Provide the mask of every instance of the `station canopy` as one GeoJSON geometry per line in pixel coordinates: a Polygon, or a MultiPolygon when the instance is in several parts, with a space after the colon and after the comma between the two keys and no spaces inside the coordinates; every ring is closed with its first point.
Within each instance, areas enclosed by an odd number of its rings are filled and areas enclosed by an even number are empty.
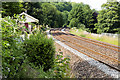
{"type": "Polygon", "coordinates": [[[27,21],[23,22],[22,23],[35,22],[39,22],[39,20],[31,16],[24,12],[23,11],[20,15],[20,16],[24,15],[26,20],[27,21]]]}

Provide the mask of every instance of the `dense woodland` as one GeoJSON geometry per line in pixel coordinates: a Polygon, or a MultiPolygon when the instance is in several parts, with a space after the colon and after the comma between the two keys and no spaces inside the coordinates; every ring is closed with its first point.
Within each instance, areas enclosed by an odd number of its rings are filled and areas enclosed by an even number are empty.
{"type": "Polygon", "coordinates": [[[21,2],[12,2],[2,3],[2,17],[9,16],[13,16],[15,14],[20,14],[22,12],[27,10],[27,13],[32,16],[38,19],[39,19],[39,24],[42,25],[47,25],[52,28],[67,27],[75,27],[84,29],[88,31],[88,32],[101,33],[120,33],[120,2],[119,2],[112,0],[113,1],[109,1],[101,6],[103,10],[97,11],[95,9],[91,9],[89,5],[87,4],[82,3],[66,2],[21,2]]]}

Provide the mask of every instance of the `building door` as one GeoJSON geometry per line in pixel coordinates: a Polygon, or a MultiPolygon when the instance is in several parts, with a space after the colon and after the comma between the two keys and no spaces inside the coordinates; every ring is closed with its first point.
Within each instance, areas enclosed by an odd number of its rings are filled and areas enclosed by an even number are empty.
{"type": "Polygon", "coordinates": [[[26,28],[28,29],[28,23],[25,23],[26,28]]]}

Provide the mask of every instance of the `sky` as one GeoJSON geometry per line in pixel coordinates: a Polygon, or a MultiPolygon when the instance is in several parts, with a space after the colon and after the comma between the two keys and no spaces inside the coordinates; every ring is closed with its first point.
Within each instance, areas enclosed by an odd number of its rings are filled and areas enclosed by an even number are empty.
{"type": "MultiPolygon", "coordinates": [[[[88,5],[92,8],[91,9],[101,10],[101,5],[107,2],[107,0],[71,0],[71,2],[77,2],[78,3],[83,2],[85,4],[90,4],[88,5]]],[[[120,0],[117,0],[119,1],[120,1],[120,0]]]]}

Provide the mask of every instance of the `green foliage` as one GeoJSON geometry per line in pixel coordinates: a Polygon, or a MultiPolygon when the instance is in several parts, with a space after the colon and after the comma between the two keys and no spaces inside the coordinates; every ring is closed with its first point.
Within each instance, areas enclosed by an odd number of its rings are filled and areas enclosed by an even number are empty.
{"type": "Polygon", "coordinates": [[[44,66],[41,67],[40,65],[40,68],[37,70],[39,71],[39,75],[38,78],[70,78],[71,74],[70,76],[70,70],[69,65],[70,61],[69,63],[70,59],[69,58],[65,58],[63,57],[63,53],[61,52],[59,52],[59,55],[58,53],[54,61],[54,65],[53,68],[52,68],[45,72],[44,70],[44,66]]]}
{"type": "Polygon", "coordinates": [[[26,54],[28,56],[28,60],[36,66],[40,67],[39,66],[41,65],[45,67],[44,68],[45,71],[51,68],[52,68],[52,67],[54,63],[54,59],[55,49],[53,44],[53,40],[50,38],[49,40],[46,36],[45,38],[45,35],[41,33],[37,33],[36,35],[31,35],[29,39],[25,39],[24,44],[24,48],[27,50],[23,53],[26,54]]]}
{"type": "Polygon", "coordinates": [[[44,71],[44,66],[39,65],[41,66],[37,67],[35,67],[35,65],[31,63],[30,65],[30,62],[27,62],[27,64],[25,63],[23,63],[22,67],[21,67],[19,72],[17,73],[16,78],[70,78],[71,75],[69,74],[71,74],[70,71],[69,65],[70,61],[69,63],[70,59],[69,58],[65,58],[63,57],[63,53],[61,52],[60,51],[58,55],[57,53],[55,60],[54,58],[54,66],[48,70],[46,71],[44,71]]]}
{"type": "Polygon", "coordinates": [[[64,24],[64,26],[67,26],[68,24],[68,18],[69,12],[67,11],[63,11],[65,12],[62,12],[64,24]]]}
{"type": "Polygon", "coordinates": [[[21,45],[22,45],[20,37],[19,37],[22,32],[21,31],[16,22],[16,20],[23,21],[23,19],[20,19],[18,15],[16,17],[15,14],[13,18],[9,17],[7,17],[3,19],[2,20],[1,27],[2,25],[2,64],[3,62],[2,67],[2,72],[3,78],[14,78],[19,70],[22,64],[25,60],[23,59],[25,59],[25,55],[24,55],[21,53],[25,50],[24,49],[21,45]],[[16,19],[13,19],[14,18],[16,19]]]}
{"type": "Polygon", "coordinates": [[[54,72],[56,76],[54,77],[59,78],[70,78],[70,70],[69,66],[70,62],[69,63],[70,59],[69,57],[67,58],[68,57],[64,58],[63,56],[63,52],[59,52],[59,55],[58,53],[55,60],[54,71],[54,72]]]}
{"type": "Polygon", "coordinates": [[[97,29],[97,33],[109,32],[113,33],[118,32],[117,29],[118,31],[117,27],[118,29],[120,25],[120,11],[119,13],[120,7],[120,2],[115,1],[109,2],[108,2],[102,5],[102,9],[99,13],[98,18],[97,16],[98,22],[98,23],[94,25],[96,26],[95,29],[97,29]]]}
{"type": "Polygon", "coordinates": [[[27,10],[27,14],[28,14],[38,19],[39,19],[39,24],[43,24],[43,18],[44,20],[42,13],[43,15],[42,10],[42,6],[41,8],[42,3],[38,2],[24,2],[22,3],[23,5],[24,10],[27,10]]]}
{"type": "Polygon", "coordinates": [[[36,70],[36,68],[32,66],[35,66],[32,64],[33,65],[28,65],[31,63],[27,61],[28,62],[24,62],[21,66],[15,77],[16,78],[37,78],[38,76],[38,72],[40,71],[36,70]]]}
{"type": "Polygon", "coordinates": [[[57,10],[59,10],[62,14],[62,19],[60,20],[60,24],[63,24],[59,27],[63,27],[61,26],[66,27],[68,24],[68,17],[70,10],[71,12],[72,6],[70,2],[51,2],[51,4],[56,6],[57,10]]]}
{"type": "Polygon", "coordinates": [[[52,39],[48,39],[45,35],[45,34],[37,32],[35,34],[31,35],[29,39],[26,38],[24,42],[23,43],[19,36],[22,34],[21,28],[19,26],[18,28],[19,24],[15,20],[22,21],[25,19],[21,19],[18,15],[16,17],[16,14],[13,18],[9,17],[2,19],[2,39],[2,75],[3,78],[63,78],[68,77],[70,76],[68,72],[70,71],[68,66],[69,62],[69,59],[67,58],[63,58],[62,54],[57,56],[55,60],[55,49],[53,44],[53,40],[52,39]]]}
{"type": "Polygon", "coordinates": [[[82,37],[86,37],[87,36],[83,34],[79,35],[82,37]]]}
{"type": "Polygon", "coordinates": [[[2,17],[9,16],[13,16],[15,14],[20,14],[23,10],[22,6],[23,8],[23,6],[21,2],[2,2],[2,17]]]}
{"type": "Polygon", "coordinates": [[[53,5],[51,3],[47,3],[46,1],[46,3],[38,2],[25,2],[27,3],[23,3],[24,8],[26,9],[28,14],[38,19],[39,19],[39,24],[44,25],[42,24],[47,25],[48,25],[48,26],[53,28],[54,27],[62,27],[64,23],[63,18],[63,16],[61,12],[57,10],[57,8],[53,5]]]}
{"type": "Polygon", "coordinates": [[[70,2],[51,2],[51,4],[55,5],[58,10],[62,12],[67,11],[69,12],[72,8],[72,6],[70,2]]]}
{"type": "Polygon", "coordinates": [[[84,24],[78,24],[78,27],[76,28],[81,28],[83,30],[88,30],[86,29],[84,24]]]}
{"type": "Polygon", "coordinates": [[[70,22],[69,26],[72,27],[78,27],[79,21],[78,19],[74,18],[70,21],[70,22]]]}
{"type": "MultiPolygon", "coordinates": [[[[70,23],[69,25],[72,25],[71,22],[73,22],[74,23],[73,18],[77,24],[75,26],[77,27],[78,24],[84,24],[86,28],[89,28],[90,26],[94,25],[93,22],[95,20],[93,19],[93,15],[92,14],[93,14],[93,11],[90,9],[89,5],[86,5],[82,3],[73,3],[73,7],[72,10],[70,11],[68,19],[69,19],[70,23]],[[76,21],[77,21],[77,22],[76,21]]],[[[73,27],[73,26],[70,26],[73,27]]],[[[73,25],[74,25],[74,24],[73,25]]]]}
{"type": "Polygon", "coordinates": [[[47,3],[44,3],[40,6],[42,7],[43,17],[44,15],[43,19],[44,17],[43,24],[48,24],[48,26],[53,27],[62,27],[63,23],[62,20],[63,22],[63,17],[61,12],[56,9],[56,7],[51,4],[47,3]]]}

